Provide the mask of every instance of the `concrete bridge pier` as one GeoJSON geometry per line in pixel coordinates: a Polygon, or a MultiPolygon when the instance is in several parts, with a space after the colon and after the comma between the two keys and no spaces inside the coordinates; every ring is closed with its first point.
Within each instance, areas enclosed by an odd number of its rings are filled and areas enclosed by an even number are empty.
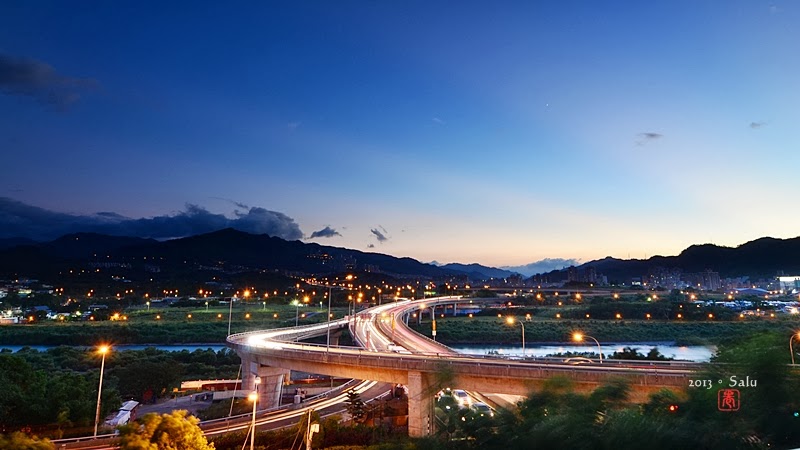
{"type": "Polygon", "coordinates": [[[433,383],[431,374],[415,371],[408,371],[408,409],[409,413],[408,420],[408,432],[410,437],[418,437],[425,436],[432,433],[435,425],[433,411],[433,383]]]}
{"type": "Polygon", "coordinates": [[[343,330],[341,329],[331,329],[330,334],[330,345],[333,346],[337,346],[339,345],[343,330]]]}
{"type": "Polygon", "coordinates": [[[257,360],[251,359],[249,354],[239,354],[242,361],[242,390],[247,391],[257,390],[259,397],[259,409],[267,409],[280,406],[282,387],[285,381],[289,379],[290,371],[289,369],[260,365],[257,360]],[[260,383],[256,386],[256,377],[259,377],[260,383]]]}
{"type": "Polygon", "coordinates": [[[267,366],[260,366],[258,369],[258,375],[261,381],[258,389],[260,406],[259,409],[268,409],[280,406],[282,388],[285,382],[289,380],[291,370],[267,366]]]}

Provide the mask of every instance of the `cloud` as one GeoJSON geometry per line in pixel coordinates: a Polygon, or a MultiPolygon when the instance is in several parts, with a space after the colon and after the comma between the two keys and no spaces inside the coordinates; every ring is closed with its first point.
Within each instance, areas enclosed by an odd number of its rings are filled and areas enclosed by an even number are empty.
{"type": "Polygon", "coordinates": [[[320,230],[312,232],[310,239],[319,238],[317,237],[323,238],[327,238],[337,236],[342,236],[339,232],[329,226],[327,226],[320,230]]]}
{"type": "Polygon", "coordinates": [[[83,93],[98,86],[97,81],[89,78],[72,78],[58,74],[53,67],[45,63],[31,59],[0,54],[0,91],[9,95],[19,95],[32,97],[42,104],[54,107],[58,110],[65,110],[78,101],[83,93]]]}
{"type": "Polygon", "coordinates": [[[296,130],[301,124],[301,122],[291,122],[287,124],[287,129],[292,132],[296,130]]]}
{"type": "Polygon", "coordinates": [[[0,197],[0,238],[21,237],[37,240],[51,240],[69,233],[86,232],[160,239],[181,237],[211,232],[230,227],[253,234],[266,234],[290,240],[302,239],[303,233],[293,219],[281,213],[254,206],[245,212],[234,212],[235,218],[230,218],[222,214],[215,214],[198,205],[187,204],[184,210],[176,214],[134,219],[111,212],[101,212],[89,215],[77,215],[53,211],[23,203],[7,197],[0,197]]]}
{"type": "Polygon", "coordinates": [[[375,237],[379,243],[387,242],[389,238],[386,235],[386,230],[382,227],[379,225],[380,230],[374,228],[370,230],[371,232],[375,237]]]}
{"type": "Polygon", "coordinates": [[[760,122],[751,122],[748,126],[752,129],[758,129],[763,127],[767,125],[767,123],[762,121],[758,121],[760,122]]]}
{"type": "Polygon", "coordinates": [[[531,276],[537,274],[544,273],[563,268],[579,264],[579,259],[546,258],[541,260],[524,265],[518,266],[505,266],[500,268],[507,270],[520,273],[526,276],[531,276]]]}
{"type": "Polygon", "coordinates": [[[637,138],[636,143],[638,145],[644,145],[650,142],[663,138],[663,134],[658,133],[654,132],[645,132],[637,134],[637,138]]]}
{"type": "Polygon", "coordinates": [[[445,123],[443,120],[437,117],[433,117],[431,120],[435,123],[440,125],[444,125],[445,123]]]}
{"type": "Polygon", "coordinates": [[[245,209],[246,210],[251,208],[249,206],[245,204],[228,198],[211,196],[210,198],[227,202],[241,209],[245,209]]]}

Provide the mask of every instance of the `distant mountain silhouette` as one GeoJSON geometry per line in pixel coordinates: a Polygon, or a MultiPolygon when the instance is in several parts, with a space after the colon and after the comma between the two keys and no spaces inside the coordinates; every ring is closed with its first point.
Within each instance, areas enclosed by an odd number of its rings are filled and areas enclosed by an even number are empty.
{"type": "Polygon", "coordinates": [[[658,267],[667,268],[679,268],[685,273],[701,272],[709,269],[718,272],[721,277],[732,277],[749,276],[753,278],[770,278],[781,272],[788,274],[800,274],[800,237],[788,239],[780,239],[765,237],[734,247],[726,247],[710,244],[692,245],[676,256],[655,256],[645,260],[622,260],[609,257],[583,264],[582,269],[591,266],[611,280],[621,281],[648,274],[651,269],[658,267]]]}
{"type": "Polygon", "coordinates": [[[0,238],[0,250],[2,250],[11,248],[23,245],[28,245],[35,244],[36,241],[26,238],[0,238]]]}
{"type": "Polygon", "coordinates": [[[480,279],[499,278],[506,278],[516,273],[514,272],[497,268],[484,266],[476,263],[469,264],[451,263],[442,265],[438,265],[438,267],[462,272],[472,274],[472,278],[480,279]]]}
{"type": "Polygon", "coordinates": [[[46,253],[64,259],[84,259],[108,256],[113,253],[122,248],[150,244],[159,242],[154,240],[135,237],[130,237],[112,236],[94,233],[76,233],[63,236],[53,241],[36,245],[46,253]]]}
{"type": "Polygon", "coordinates": [[[362,271],[378,271],[395,276],[406,277],[417,276],[435,278],[467,275],[474,279],[489,278],[478,272],[466,272],[425,264],[408,257],[400,258],[389,255],[287,240],[266,235],[255,235],[229,228],[210,233],[160,242],[155,240],[84,233],[64,236],[52,242],[23,245],[0,251],[0,271],[5,274],[22,272],[38,276],[51,274],[75,261],[110,262],[126,262],[135,261],[156,264],[165,268],[185,268],[187,262],[213,267],[222,265],[271,270],[320,274],[343,271],[353,267],[362,271]]]}
{"type": "MultiPolygon", "coordinates": [[[[187,270],[187,263],[211,267],[236,266],[246,270],[264,270],[318,274],[340,272],[354,268],[359,271],[378,272],[400,278],[413,277],[444,278],[465,275],[472,280],[509,277],[513,272],[475,264],[452,263],[442,266],[423,263],[414,259],[296,241],[290,241],[266,235],[256,235],[230,229],[161,242],[155,240],[84,233],[67,235],[48,243],[34,243],[19,241],[23,244],[0,250],[0,275],[47,276],[73,266],[75,262],[119,262],[157,265],[164,270],[176,269],[187,270]]],[[[691,246],[676,256],[655,256],[645,260],[623,260],[609,257],[583,264],[583,268],[592,266],[610,280],[625,281],[648,274],[654,268],[680,268],[684,273],[699,272],[709,269],[719,272],[722,277],[749,276],[753,278],[773,277],[780,271],[789,274],[800,274],[800,237],[791,239],[761,238],[733,248],[707,244],[691,246]]],[[[554,281],[567,278],[565,270],[556,270],[542,276],[554,281]]]]}

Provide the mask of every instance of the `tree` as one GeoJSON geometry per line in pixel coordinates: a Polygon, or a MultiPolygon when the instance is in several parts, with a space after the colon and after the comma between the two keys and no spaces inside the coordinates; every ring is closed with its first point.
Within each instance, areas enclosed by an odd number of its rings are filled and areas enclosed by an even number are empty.
{"type": "Polygon", "coordinates": [[[352,418],[354,422],[360,422],[366,418],[366,411],[364,402],[361,400],[360,395],[352,389],[346,393],[347,397],[346,404],[346,409],[348,413],[352,418]]]}
{"type": "Polygon", "coordinates": [[[54,450],[54,446],[48,439],[40,440],[34,437],[30,437],[20,432],[16,432],[6,436],[0,434],[0,450],[54,450]]]}
{"type": "Polygon", "coordinates": [[[186,410],[178,410],[168,414],[159,415],[154,413],[146,414],[137,422],[120,427],[120,450],[214,450],[214,444],[209,444],[198,425],[199,421],[196,417],[188,415],[186,410]]]}

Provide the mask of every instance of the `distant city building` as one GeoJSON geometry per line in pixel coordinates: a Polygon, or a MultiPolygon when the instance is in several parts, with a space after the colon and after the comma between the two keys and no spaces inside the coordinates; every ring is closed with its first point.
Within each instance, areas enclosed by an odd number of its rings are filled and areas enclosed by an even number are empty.
{"type": "Polygon", "coordinates": [[[800,276],[778,276],[779,290],[783,290],[784,292],[788,292],[795,293],[800,292],[800,276]]]}
{"type": "Polygon", "coordinates": [[[655,267],[650,270],[648,275],[642,277],[647,286],[656,287],[662,287],[666,289],[682,289],[687,283],[681,279],[682,272],[681,269],[673,268],[655,267]]]}
{"type": "Polygon", "coordinates": [[[709,269],[705,271],[697,273],[687,273],[683,277],[689,287],[703,290],[714,291],[719,290],[721,286],[721,281],[718,273],[709,269]]]}
{"type": "Polygon", "coordinates": [[[578,268],[574,266],[569,266],[567,269],[567,282],[577,282],[581,281],[580,279],[579,272],[578,268]]]}
{"type": "Polygon", "coordinates": [[[607,277],[601,274],[599,274],[594,266],[580,267],[571,266],[567,268],[567,283],[585,283],[595,285],[607,285],[607,277]]]}
{"type": "Polygon", "coordinates": [[[518,274],[513,274],[506,278],[507,284],[511,286],[522,286],[523,284],[523,279],[522,275],[518,274]]]}

